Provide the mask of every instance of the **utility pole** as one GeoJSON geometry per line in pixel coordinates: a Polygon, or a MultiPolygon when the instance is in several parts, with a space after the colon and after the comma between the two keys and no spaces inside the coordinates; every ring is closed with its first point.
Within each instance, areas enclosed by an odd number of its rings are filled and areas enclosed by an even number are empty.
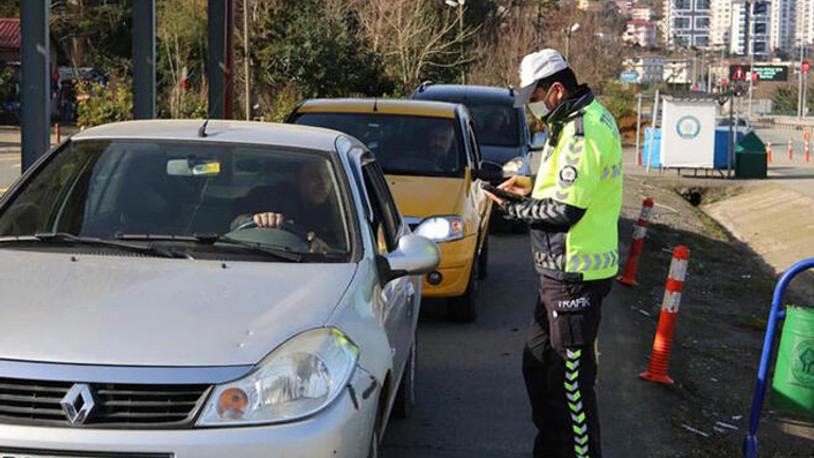
{"type": "Polygon", "coordinates": [[[50,8],[48,0],[20,1],[21,33],[21,78],[20,91],[22,115],[22,133],[21,168],[24,172],[42,155],[49,149],[50,145],[50,61],[49,18],[50,8]]]}
{"type": "Polygon", "coordinates": [[[244,26],[244,69],[245,91],[245,119],[250,121],[251,117],[250,85],[249,60],[249,45],[248,22],[248,0],[243,0],[244,26]]]}
{"type": "Polygon", "coordinates": [[[754,1],[749,1],[746,3],[747,7],[747,25],[746,30],[747,36],[746,45],[750,56],[749,73],[749,88],[748,111],[748,118],[751,119],[752,115],[752,105],[754,73],[754,1]]]}
{"type": "Polygon", "coordinates": [[[800,42],[800,49],[799,72],[799,77],[798,100],[798,118],[802,118],[803,112],[803,75],[802,68],[804,57],[804,51],[805,49],[803,40],[801,37],[800,42]]]}
{"type": "MultiPolygon", "coordinates": [[[[458,11],[458,38],[459,44],[461,51],[461,62],[463,62],[465,53],[465,48],[463,40],[463,20],[464,6],[465,0],[458,0],[457,13],[458,11]]],[[[461,84],[466,84],[466,76],[464,67],[461,63],[461,84]]]]}

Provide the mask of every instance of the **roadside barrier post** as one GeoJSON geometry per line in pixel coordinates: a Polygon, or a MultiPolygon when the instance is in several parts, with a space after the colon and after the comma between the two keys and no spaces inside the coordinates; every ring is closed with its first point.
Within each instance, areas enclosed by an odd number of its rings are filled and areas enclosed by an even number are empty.
{"type": "Polygon", "coordinates": [[[806,129],[804,132],[803,138],[804,148],[805,160],[806,162],[810,162],[810,130],[806,129]]]}
{"type": "Polygon", "coordinates": [[[58,145],[61,141],[60,131],[60,127],[59,123],[55,123],[54,127],[55,133],[55,143],[58,145]]]}
{"type": "Polygon", "coordinates": [[[788,143],[788,157],[789,161],[792,161],[793,159],[793,147],[792,140],[793,139],[789,138],[788,143]]]}
{"type": "Polygon", "coordinates": [[[648,370],[638,376],[644,380],[670,385],[675,382],[668,376],[669,363],[672,350],[674,334],[684,282],[688,266],[690,251],[684,246],[678,246],[674,251],[661,309],[657,331],[654,340],[648,370]]]}
{"type": "Polygon", "coordinates": [[[773,161],[772,160],[771,140],[767,141],[767,164],[769,164],[773,161]]]}
{"type": "Polygon", "coordinates": [[[625,285],[632,286],[638,285],[635,279],[638,266],[639,258],[641,253],[649,222],[649,217],[655,202],[650,198],[646,198],[643,203],[639,218],[634,225],[632,240],[622,275],[617,277],[617,281],[625,285]]]}

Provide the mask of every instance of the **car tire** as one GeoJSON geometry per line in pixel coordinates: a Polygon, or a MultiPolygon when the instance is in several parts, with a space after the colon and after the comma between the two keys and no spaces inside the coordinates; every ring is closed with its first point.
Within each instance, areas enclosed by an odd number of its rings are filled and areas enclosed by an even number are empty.
{"type": "Polygon", "coordinates": [[[448,299],[448,312],[452,319],[459,322],[473,322],[476,318],[477,314],[476,309],[478,282],[478,259],[474,259],[473,262],[466,290],[463,295],[448,299]]]}
{"type": "Polygon", "coordinates": [[[395,418],[402,419],[408,418],[411,414],[415,404],[415,378],[417,362],[417,338],[414,338],[413,344],[410,350],[407,362],[393,407],[392,411],[395,418]]]}
{"type": "Polygon", "coordinates": [[[481,249],[481,253],[478,257],[478,279],[485,279],[488,274],[489,243],[489,237],[488,233],[487,233],[481,249]]]}

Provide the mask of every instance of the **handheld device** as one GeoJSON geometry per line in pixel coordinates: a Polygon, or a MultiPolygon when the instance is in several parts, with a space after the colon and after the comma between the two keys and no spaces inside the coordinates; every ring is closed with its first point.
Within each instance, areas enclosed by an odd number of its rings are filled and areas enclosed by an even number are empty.
{"type": "Polygon", "coordinates": [[[520,201],[524,199],[524,196],[509,192],[487,183],[482,183],[481,188],[505,200],[510,201],[520,201]]]}

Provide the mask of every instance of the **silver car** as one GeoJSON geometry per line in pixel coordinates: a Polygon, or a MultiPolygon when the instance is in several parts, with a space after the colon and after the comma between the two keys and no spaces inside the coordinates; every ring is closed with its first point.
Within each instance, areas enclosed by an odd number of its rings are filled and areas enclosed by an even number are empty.
{"type": "Polygon", "coordinates": [[[433,270],[440,258],[436,244],[412,234],[397,210],[376,160],[358,141],[334,131],[287,125],[218,121],[140,121],[101,126],[79,133],[37,162],[0,200],[0,443],[1,457],[374,457],[390,413],[405,416],[412,406],[416,350],[415,337],[421,294],[420,274],[433,270]]]}

